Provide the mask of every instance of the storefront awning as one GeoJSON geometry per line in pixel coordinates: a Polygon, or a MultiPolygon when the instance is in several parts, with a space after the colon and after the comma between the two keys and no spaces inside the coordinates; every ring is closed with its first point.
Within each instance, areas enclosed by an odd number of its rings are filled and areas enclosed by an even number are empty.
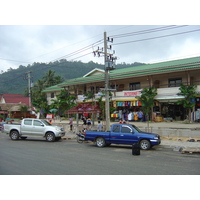
{"type": "Polygon", "coordinates": [[[186,98],[183,96],[174,95],[168,94],[160,94],[156,96],[155,99],[156,100],[160,102],[176,102],[177,101],[186,98]]]}

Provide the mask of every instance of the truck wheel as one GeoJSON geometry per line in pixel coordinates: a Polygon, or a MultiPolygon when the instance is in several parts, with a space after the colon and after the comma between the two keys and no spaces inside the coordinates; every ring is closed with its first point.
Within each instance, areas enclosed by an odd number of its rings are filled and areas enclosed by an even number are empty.
{"type": "Polygon", "coordinates": [[[10,132],[10,138],[13,140],[18,140],[19,139],[19,135],[18,131],[17,131],[14,130],[10,132]]]}
{"type": "Polygon", "coordinates": [[[96,146],[99,147],[104,147],[106,143],[105,144],[105,139],[101,137],[98,137],[96,140],[96,146]]]}
{"type": "Polygon", "coordinates": [[[149,141],[147,140],[142,140],[140,143],[140,149],[145,150],[146,150],[150,149],[151,145],[149,141]]]}
{"type": "Polygon", "coordinates": [[[46,141],[50,142],[54,142],[55,141],[55,137],[54,133],[49,132],[47,133],[46,134],[46,141]]]}

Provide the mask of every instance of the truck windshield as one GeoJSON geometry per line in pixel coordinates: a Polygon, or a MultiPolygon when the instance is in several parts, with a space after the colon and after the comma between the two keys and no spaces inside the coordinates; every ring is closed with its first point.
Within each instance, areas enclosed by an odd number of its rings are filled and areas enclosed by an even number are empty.
{"type": "Polygon", "coordinates": [[[142,132],[139,128],[134,125],[130,125],[139,132],[142,132]]]}
{"type": "Polygon", "coordinates": [[[47,126],[51,126],[51,125],[48,121],[44,120],[40,120],[47,126]]]}

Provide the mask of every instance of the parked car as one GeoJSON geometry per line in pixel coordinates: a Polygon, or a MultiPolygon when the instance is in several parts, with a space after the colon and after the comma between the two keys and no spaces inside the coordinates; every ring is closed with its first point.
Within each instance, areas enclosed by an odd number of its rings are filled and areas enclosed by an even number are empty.
{"type": "Polygon", "coordinates": [[[36,136],[45,138],[47,141],[52,142],[56,140],[58,140],[65,135],[65,132],[63,128],[58,126],[53,126],[48,122],[46,120],[40,119],[24,118],[21,123],[22,124],[5,124],[4,127],[4,132],[8,134],[12,140],[25,139],[30,136],[36,136]]]}
{"type": "Polygon", "coordinates": [[[129,124],[112,124],[111,127],[110,131],[106,132],[88,131],[86,131],[85,138],[85,140],[87,140],[95,142],[98,147],[103,147],[107,145],[107,146],[113,143],[114,144],[125,144],[132,145],[136,143],[140,144],[139,145],[142,150],[147,150],[151,148],[151,147],[155,145],[159,145],[161,142],[160,136],[157,134],[144,132],[142,131],[137,127],[133,125],[129,124]]]}

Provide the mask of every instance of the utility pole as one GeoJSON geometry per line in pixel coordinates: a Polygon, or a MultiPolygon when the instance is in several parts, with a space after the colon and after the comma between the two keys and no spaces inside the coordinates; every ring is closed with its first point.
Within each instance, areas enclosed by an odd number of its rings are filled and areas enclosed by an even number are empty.
{"type": "Polygon", "coordinates": [[[31,75],[32,71],[30,71],[24,74],[26,75],[24,79],[28,79],[28,91],[29,101],[29,105],[31,108],[31,77],[32,79],[31,75]]]}
{"type": "Polygon", "coordinates": [[[106,32],[104,32],[104,56],[105,72],[105,107],[106,123],[106,131],[109,131],[110,129],[110,111],[109,96],[109,90],[108,92],[109,86],[109,69],[110,68],[106,67],[107,63],[107,39],[106,32]]]}
{"type": "Polygon", "coordinates": [[[109,86],[109,71],[115,69],[114,63],[117,58],[118,57],[113,57],[113,54],[115,53],[109,53],[107,52],[108,48],[110,51],[112,48],[112,46],[110,44],[108,47],[107,42],[113,42],[113,38],[111,38],[107,37],[106,32],[104,32],[104,49],[103,47],[101,52],[99,48],[98,49],[98,50],[93,52],[96,57],[96,52],[99,57],[100,57],[101,54],[104,54],[104,58],[105,72],[105,88],[102,88],[101,91],[105,91],[105,106],[106,124],[106,131],[109,131],[110,129],[110,109],[109,92],[111,91],[115,91],[115,89],[110,89],[109,86]]]}

